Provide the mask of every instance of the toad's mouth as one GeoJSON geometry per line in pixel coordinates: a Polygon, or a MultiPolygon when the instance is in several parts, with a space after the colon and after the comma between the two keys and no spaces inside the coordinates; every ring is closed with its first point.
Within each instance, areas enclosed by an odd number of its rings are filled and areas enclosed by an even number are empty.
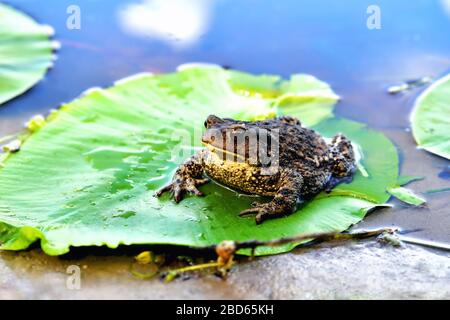
{"type": "Polygon", "coordinates": [[[223,155],[227,155],[233,159],[245,160],[246,157],[238,153],[233,152],[228,150],[217,147],[208,142],[207,142],[202,139],[202,144],[206,146],[207,149],[214,153],[223,155]]]}

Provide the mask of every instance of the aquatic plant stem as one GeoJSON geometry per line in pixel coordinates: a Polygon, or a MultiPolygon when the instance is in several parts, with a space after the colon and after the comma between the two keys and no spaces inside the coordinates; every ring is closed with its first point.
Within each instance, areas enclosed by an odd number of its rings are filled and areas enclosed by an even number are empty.
{"type": "Polygon", "coordinates": [[[250,248],[252,251],[252,257],[255,250],[258,246],[276,246],[288,243],[296,242],[304,240],[314,239],[318,241],[345,240],[354,239],[364,239],[379,236],[383,234],[393,234],[398,230],[391,228],[384,228],[375,230],[362,231],[351,233],[328,232],[322,233],[312,233],[266,241],[262,241],[254,240],[241,242],[225,240],[214,246],[206,247],[202,249],[214,249],[218,257],[216,262],[207,263],[185,267],[169,271],[165,277],[166,282],[172,281],[177,276],[182,273],[210,268],[216,268],[220,275],[225,276],[234,263],[234,254],[240,249],[245,249],[250,248]]]}

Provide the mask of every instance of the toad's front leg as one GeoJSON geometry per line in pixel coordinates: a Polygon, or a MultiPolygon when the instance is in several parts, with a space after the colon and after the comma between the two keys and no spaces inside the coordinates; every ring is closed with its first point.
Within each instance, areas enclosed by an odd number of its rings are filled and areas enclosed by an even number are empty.
{"type": "Polygon", "coordinates": [[[258,225],[265,220],[278,217],[289,214],[294,212],[301,201],[300,192],[303,181],[301,174],[291,169],[284,169],[281,174],[280,187],[272,201],[262,204],[258,204],[251,208],[245,210],[240,213],[239,216],[244,216],[256,214],[255,220],[258,225]]]}
{"type": "Polygon", "coordinates": [[[197,189],[197,186],[207,183],[209,179],[203,177],[203,161],[204,151],[202,150],[184,162],[177,170],[174,175],[171,183],[162,188],[156,192],[156,196],[159,197],[166,192],[170,192],[172,196],[177,203],[181,201],[186,193],[191,193],[200,196],[204,195],[197,189]]]}

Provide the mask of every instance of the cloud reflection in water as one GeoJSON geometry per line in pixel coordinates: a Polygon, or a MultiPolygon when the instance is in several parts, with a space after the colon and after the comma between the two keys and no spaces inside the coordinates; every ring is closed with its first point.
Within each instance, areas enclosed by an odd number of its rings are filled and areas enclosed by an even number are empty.
{"type": "Polygon", "coordinates": [[[211,9],[213,0],[143,0],[138,3],[129,4],[121,8],[118,12],[119,23],[123,30],[127,33],[141,37],[148,37],[161,40],[176,48],[182,49],[194,45],[207,30],[209,25],[211,9]]]}
{"type": "Polygon", "coordinates": [[[441,0],[441,4],[448,16],[450,17],[450,0],[441,0]]]}

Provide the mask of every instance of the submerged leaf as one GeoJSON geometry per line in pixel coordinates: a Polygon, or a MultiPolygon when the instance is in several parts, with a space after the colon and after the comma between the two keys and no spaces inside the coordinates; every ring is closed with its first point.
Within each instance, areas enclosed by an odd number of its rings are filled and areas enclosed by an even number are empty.
{"type": "Polygon", "coordinates": [[[443,188],[439,188],[427,190],[425,193],[430,194],[437,193],[446,192],[450,191],[450,187],[445,187],[443,188]]]}
{"type": "Polygon", "coordinates": [[[422,176],[414,176],[402,175],[401,177],[400,175],[397,182],[399,186],[403,186],[408,184],[414,181],[424,180],[423,179],[425,178],[422,176]]]}
{"type": "MultiPolygon", "coordinates": [[[[94,91],[64,106],[48,118],[45,125],[28,137],[19,152],[11,155],[4,161],[5,167],[0,170],[0,240],[3,249],[21,250],[40,239],[43,250],[48,254],[55,255],[66,253],[71,246],[106,245],[114,249],[121,244],[171,244],[197,247],[214,245],[224,240],[246,241],[254,239],[267,240],[308,233],[343,231],[361,220],[369,210],[386,201],[389,197],[385,189],[397,185],[398,171],[398,159],[394,145],[382,134],[368,129],[364,125],[344,119],[330,119],[316,123],[322,116],[313,116],[313,108],[308,107],[309,121],[302,118],[304,101],[299,100],[289,107],[304,122],[329,137],[341,131],[361,147],[363,155],[361,161],[368,173],[366,177],[357,172],[352,183],[340,185],[329,194],[324,193],[306,203],[294,214],[255,225],[254,217],[240,218],[237,214],[251,204],[256,198],[238,194],[213,183],[200,187],[206,197],[188,197],[178,204],[166,196],[158,199],[153,196],[154,192],[170,180],[177,165],[198,149],[204,121],[208,114],[245,119],[271,115],[279,98],[287,94],[301,95],[304,89],[312,96],[314,91],[321,95],[327,90],[321,82],[308,76],[307,86],[295,76],[284,82],[281,90],[279,82],[240,73],[234,73],[215,67],[196,67],[165,75],[143,75],[122,81],[112,88],[94,91]],[[268,91],[272,92],[267,98],[262,94],[243,95],[232,86],[239,82],[239,90],[268,91]]],[[[297,244],[288,244],[278,247],[258,247],[256,255],[280,253],[291,249],[297,244]]],[[[317,106],[319,115],[326,114],[317,106]]]]}
{"type": "Polygon", "coordinates": [[[52,43],[49,38],[52,33],[52,28],[38,24],[28,16],[4,4],[0,4],[0,104],[5,102],[21,94],[37,83],[44,75],[53,62],[52,43]]]}
{"type": "Polygon", "coordinates": [[[450,159],[450,74],[437,81],[421,94],[417,100],[411,115],[412,130],[414,138],[420,147],[428,151],[443,157],[450,159]]]}

